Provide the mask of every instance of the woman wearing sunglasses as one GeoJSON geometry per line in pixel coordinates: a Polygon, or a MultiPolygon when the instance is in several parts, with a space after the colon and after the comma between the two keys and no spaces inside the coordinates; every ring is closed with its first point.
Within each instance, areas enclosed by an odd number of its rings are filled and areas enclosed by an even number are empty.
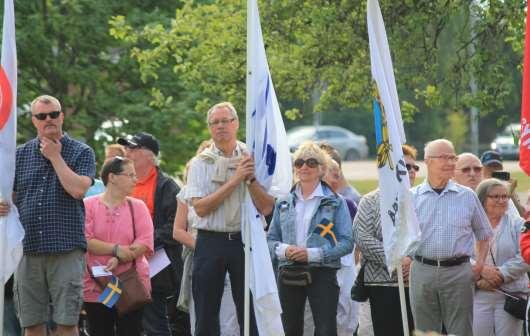
{"type": "Polygon", "coordinates": [[[508,313],[504,308],[507,295],[526,299],[530,291],[528,287],[528,278],[526,272],[530,272],[530,266],[522,260],[519,244],[520,232],[524,222],[522,218],[507,213],[508,203],[510,199],[507,185],[502,181],[492,178],[481,181],[476,190],[478,198],[482,204],[493,229],[494,235],[490,242],[490,246],[480,278],[476,283],[477,289],[474,296],[473,319],[473,335],[495,335],[499,336],[506,335],[521,335],[523,321],[508,313]]]}
{"type": "MultiPolygon", "coordinates": [[[[365,195],[359,204],[357,214],[354,220],[353,229],[354,240],[362,255],[361,264],[364,270],[359,275],[364,274],[364,278],[357,281],[363,281],[367,289],[373,327],[375,336],[402,335],[403,330],[398,286],[396,273],[389,274],[383,247],[380,206],[379,188],[365,195]]],[[[420,168],[415,161],[417,152],[414,147],[403,144],[402,148],[411,187],[420,168]]],[[[403,277],[405,282],[406,304],[410,332],[414,329],[413,321],[408,292],[408,276],[411,259],[407,257],[403,259],[403,277]]]]}
{"type": "Polygon", "coordinates": [[[150,292],[149,268],[146,257],[153,254],[153,226],[150,214],[145,204],[140,200],[127,197],[132,191],[136,183],[136,176],[133,161],[117,156],[112,159],[107,160],[102,167],[101,176],[106,189],[102,194],[90,197],[84,200],[86,214],[85,221],[85,234],[87,241],[87,269],[84,280],[84,297],[89,327],[89,334],[93,336],[106,335],[133,336],[141,334],[142,309],[119,316],[115,308],[109,308],[99,301],[103,286],[101,281],[94,277],[94,267],[102,267],[117,276],[135,266],[140,279],[145,288],[150,292]]]}
{"type": "Polygon", "coordinates": [[[278,282],[280,300],[283,312],[282,319],[286,336],[303,335],[304,309],[307,298],[309,301],[315,326],[315,336],[337,336],[337,307],[339,292],[336,275],[337,271],[341,266],[341,257],[352,252],[353,244],[351,227],[352,223],[345,201],[330,188],[322,179],[326,171],[330,157],[314,142],[305,142],[293,155],[296,176],[297,180],[289,195],[276,201],[274,212],[268,235],[268,243],[273,261],[279,263],[278,282]]]}

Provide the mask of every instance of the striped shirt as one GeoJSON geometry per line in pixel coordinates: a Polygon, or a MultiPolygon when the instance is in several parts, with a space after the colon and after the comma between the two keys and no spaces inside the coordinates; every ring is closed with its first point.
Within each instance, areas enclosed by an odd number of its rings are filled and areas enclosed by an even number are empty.
{"type": "Polygon", "coordinates": [[[421,231],[421,238],[415,250],[415,255],[438,260],[461,256],[474,256],[474,235],[477,240],[488,240],[493,234],[489,221],[480,202],[474,192],[469,188],[449,181],[444,190],[439,194],[425,181],[412,189],[413,200],[421,231]]]}
{"type": "MultiPolygon", "coordinates": [[[[199,158],[195,156],[192,160],[188,171],[187,182],[185,190],[181,193],[180,198],[186,201],[191,208],[191,202],[193,198],[203,198],[217,191],[223,185],[212,181],[215,171],[215,165],[199,158]]],[[[225,220],[225,204],[223,203],[216,209],[204,217],[197,216],[196,220],[192,224],[194,229],[222,232],[229,232],[240,231],[240,224],[238,228],[228,227],[225,220]]],[[[233,156],[238,156],[243,154],[244,148],[238,145],[233,152],[233,156]]],[[[228,172],[227,180],[232,177],[235,171],[231,169],[228,172]]],[[[213,149],[220,157],[223,153],[213,145],[213,149]]],[[[238,192],[237,188],[234,192],[238,192]]]]}

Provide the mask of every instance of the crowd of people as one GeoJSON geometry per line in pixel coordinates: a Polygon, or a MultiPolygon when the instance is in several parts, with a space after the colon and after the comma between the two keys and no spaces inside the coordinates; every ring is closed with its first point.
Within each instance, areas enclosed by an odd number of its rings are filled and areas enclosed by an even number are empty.
{"type": "MultiPolygon", "coordinates": [[[[107,147],[98,179],[93,149],[69,136],[62,128],[65,116],[59,101],[54,96],[38,96],[31,104],[32,121],[38,136],[17,148],[13,199],[26,233],[23,243],[24,254],[17,270],[6,288],[4,330],[7,335],[139,335],[242,336],[244,316],[244,247],[241,234],[243,204],[247,191],[262,217],[282,309],[281,319],[286,336],[314,335],[318,336],[373,335],[401,335],[403,330],[397,273],[388,271],[383,244],[379,188],[362,196],[345,181],[340,155],[332,146],[309,141],[299,146],[292,158],[295,179],[289,194],[274,199],[256,179],[254,161],[244,143],[238,141],[239,118],[233,105],[225,102],[211,106],[206,119],[211,139],[203,142],[186,166],[182,187],[158,167],[159,141],[145,131],[121,139],[107,147]],[[130,295],[98,272],[124,278],[133,271],[146,301],[127,310],[121,305],[130,295]],[[354,301],[350,295],[353,284],[365,286],[369,305],[354,301]],[[124,296],[114,305],[108,304],[110,289],[124,296]],[[372,331],[361,331],[365,314],[371,316],[372,331]],[[154,262],[166,261],[156,272],[154,262]],[[80,315],[87,321],[79,328],[80,315]]],[[[517,304],[526,303],[529,293],[530,234],[526,211],[515,191],[516,183],[503,172],[502,156],[490,150],[479,158],[471,153],[458,154],[449,140],[437,139],[425,144],[426,179],[409,190],[421,231],[420,239],[412,244],[401,261],[409,329],[459,335],[521,335],[524,319],[517,312],[517,304]]],[[[420,168],[415,147],[403,144],[402,149],[411,187],[420,168]]],[[[252,303],[249,329],[251,335],[259,335],[252,303]]],[[[14,206],[0,201],[0,216],[5,216],[14,206]]]]}

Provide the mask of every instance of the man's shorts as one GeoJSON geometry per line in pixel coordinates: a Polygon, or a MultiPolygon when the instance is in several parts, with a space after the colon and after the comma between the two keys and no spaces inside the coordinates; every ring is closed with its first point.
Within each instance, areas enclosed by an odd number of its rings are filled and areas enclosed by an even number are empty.
{"type": "Polygon", "coordinates": [[[54,322],[60,325],[70,326],[77,325],[83,300],[83,278],[86,266],[85,255],[84,251],[78,249],[60,254],[24,255],[15,273],[14,292],[14,302],[22,328],[47,323],[49,316],[50,302],[53,307],[53,313],[52,318],[54,322]]]}

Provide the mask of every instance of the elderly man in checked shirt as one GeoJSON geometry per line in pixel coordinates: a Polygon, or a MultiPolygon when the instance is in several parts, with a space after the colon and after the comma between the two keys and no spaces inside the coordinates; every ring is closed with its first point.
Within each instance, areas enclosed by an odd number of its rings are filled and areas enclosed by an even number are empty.
{"type": "Polygon", "coordinates": [[[489,222],[477,197],[471,189],[457,184],[450,180],[453,176],[457,159],[452,143],[444,139],[438,139],[428,143],[425,148],[425,161],[428,173],[426,180],[412,189],[414,203],[421,230],[421,239],[411,251],[414,258],[410,273],[410,298],[417,330],[442,332],[442,323],[449,334],[465,336],[472,335],[474,280],[478,278],[482,270],[492,232],[489,222]],[[473,266],[469,262],[472,256],[477,260],[473,266]],[[475,241],[477,248],[476,254],[474,250],[475,241]]]}
{"type": "MultiPolygon", "coordinates": [[[[84,211],[83,196],[92,183],[95,173],[95,158],[93,150],[88,146],[71,138],[62,131],[64,116],[60,102],[52,96],[39,96],[31,104],[32,121],[37,131],[37,137],[18,147],[16,153],[16,166],[14,186],[15,203],[20,213],[20,219],[25,231],[23,243],[24,255],[15,273],[14,300],[21,326],[25,329],[25,336],[46,335],[46,325],[50,300],[53,307],[53,321],[58,325],[57,334],[62,336],[77,335],[77,324],[82,303],[82,281],[85,270],[85,253],[87,244],[84,233],[84,211]]],[[[0,203],[0,215],[5,212],[8,205],[0,203]]]]}

